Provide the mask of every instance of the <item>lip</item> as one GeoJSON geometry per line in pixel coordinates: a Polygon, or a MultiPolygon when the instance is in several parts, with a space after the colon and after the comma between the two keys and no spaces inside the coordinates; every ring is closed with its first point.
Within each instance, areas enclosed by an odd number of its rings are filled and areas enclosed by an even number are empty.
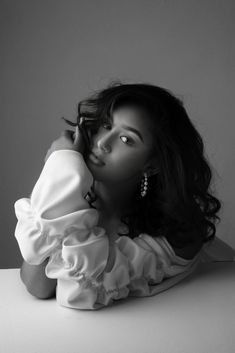
{"type": "Polygon", "coordinates": [[[102,166],[106,164],[98,157],[92,152],[91,152],[88,157],[91,162],[97,165],[102,166]]]}

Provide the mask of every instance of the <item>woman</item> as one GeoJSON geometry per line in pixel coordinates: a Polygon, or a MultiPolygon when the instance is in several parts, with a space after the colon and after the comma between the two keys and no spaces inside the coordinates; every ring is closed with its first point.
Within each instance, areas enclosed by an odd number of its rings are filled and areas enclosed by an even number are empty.
{"type": "Polygon", "coordinates": [[[146,296],[153,295],[177,283],[192,272],[200,260],[200,255],[204,244],[215,237],[215,223],[221,203],[212,195],[210,189],[211,171],[205,157],[202,139],[190,120],[181,102],[168,91],[160,87],[148,84],[113,84],[89,98],[80,102],[78,116],[87,119],[86,129],[91,145],[86,145],[81,133],[77,134],[75,141],[72,132],[67,131],[53,143],[46,156],[46,163],[30,198],[18,200],[15,205],[18,222],[16,229],[16,237],[25,260],[21,270],[21,277],[27,288],[34,295],[41,298],[53,297],[57,284],[57,300],[61,305],[81,309],[97,309],[129,296],[146,296]]]}

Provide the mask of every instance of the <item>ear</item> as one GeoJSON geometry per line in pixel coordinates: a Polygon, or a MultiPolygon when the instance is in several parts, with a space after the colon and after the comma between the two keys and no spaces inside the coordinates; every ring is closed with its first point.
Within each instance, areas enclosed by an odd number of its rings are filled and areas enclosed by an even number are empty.
{"type": "Polygon", "coordinates": [[[159,173],[159,168],[151,168],[153,169],[149,169],[145,172],[147,173],[147,177],[150,177],[159,173]]]}
{"type": "Polygon", "coordinates": [[[145,173],[147,173],[147,177],[150,177],[159,173],[159,167],[157,162],[156,159],[151,160],[146,166],[145,169],[145,173]]]}

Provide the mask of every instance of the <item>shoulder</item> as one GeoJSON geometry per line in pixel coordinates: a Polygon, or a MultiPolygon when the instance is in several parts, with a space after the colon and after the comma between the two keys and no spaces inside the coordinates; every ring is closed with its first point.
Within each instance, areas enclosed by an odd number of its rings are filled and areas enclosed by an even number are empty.
{"type": "Polygon", "coordinates": [[[193,260],[195,256],[199,253],[203,246],[203,243],[200,237],[196,238],[192,241],[189,243],[183,246],[178,246],[178,244],[170,238],[169,240],[166,236],[160,235],[162,236],[152,236],[146,233],[141,233],[138,237],[138,242],[142,240],[146,243],[147,243],[150,248],[154,249],[155,252],[160,252],[158,253],[162,254],[162,251],[166,253],[171,257],[176,256],[188,261],[193,260]]]}
{"type": "Polygon", "coordinates": [[[192,259],[198,254],[201,249],[203,244],[202,243],[201,241],[194,241],[192,244],[185,246],[181,248],[175,246],[171,244],[170,244],[172,247],[176,255],[187,260],[191,260],[192,259]]]}

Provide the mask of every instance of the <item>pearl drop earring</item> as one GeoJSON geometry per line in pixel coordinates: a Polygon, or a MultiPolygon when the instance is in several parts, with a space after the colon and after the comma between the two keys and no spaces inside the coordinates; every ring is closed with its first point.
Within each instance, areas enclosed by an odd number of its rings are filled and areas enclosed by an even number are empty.
{"type": "Polygon", "coordinates": [[[147,173],[144,173],[144,178],[142,178],[141,183],[141,196],[144,197],[145,197],[147,193],[148,181],[147,173]]]}

